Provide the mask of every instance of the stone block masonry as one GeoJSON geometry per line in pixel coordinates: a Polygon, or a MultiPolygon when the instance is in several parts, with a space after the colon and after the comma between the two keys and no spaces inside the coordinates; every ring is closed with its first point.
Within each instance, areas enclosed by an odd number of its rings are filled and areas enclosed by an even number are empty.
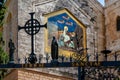
{"type": "Polygon", "coordinates": [[[53,75],[51,74],[39,72],[31,70],[25,69],[15,69],[11,71],[4,79],[5,80],[74,80],[74,79],[66,77],[53,75]]]}

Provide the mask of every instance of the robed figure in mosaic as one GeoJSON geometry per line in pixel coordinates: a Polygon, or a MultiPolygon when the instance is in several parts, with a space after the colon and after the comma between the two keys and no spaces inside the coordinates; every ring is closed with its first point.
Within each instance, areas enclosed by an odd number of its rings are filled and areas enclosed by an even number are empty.
{"type": "Polygon", "coordinates": [[[43,15],[45,16],[45,20],[47,23],[47,30],[45,30],[45,43],[46,41],[45,48],[45,53],[51,53],[51,56],[53,60],[53,55],[52,53],[55,49],[50,48],[53,47],[51,46],[53,38],[54,35],[56,41],[58,44],[59,54],[59,58],[60,56],[69,57],[74,56],[74,58],[78,56],[75,55],[82,53],[83,54],[86,54],[86,51],[83,50],[86,48],[86,27],[73,15],[66,9],[61,9],[63,10],[53,12],[53,13],[43,15]],[[82,52],[81,51],[82,49],[82,52]]]}

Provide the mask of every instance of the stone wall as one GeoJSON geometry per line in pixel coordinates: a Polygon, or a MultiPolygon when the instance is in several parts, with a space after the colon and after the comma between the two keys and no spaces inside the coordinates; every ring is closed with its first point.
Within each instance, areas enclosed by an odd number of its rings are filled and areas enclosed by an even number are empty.
{"type": "MultiPolygon", "coordinates": [[[[6,15],[6,22],[4,30],[4,37],[6,44],[6,51],[8,51],[8,41],[10,37],[12,38],[16,48],[15,53],[15,60],[17,60],[17,58],[20,58],[22,63],[24,62],[24,58],[28,56],[31,52],[31,44],[30,36],[27,34],[26,34],[24,30],[20,30],[17,34],[17,29],[18,25],[23,27],[28,19],[30,19],[30,15],[28,13],[36,11],[35,18],[37,18],[40,22],[42,24],[44,24],[44,17],[41,15],[43,14],[52,12],[56,10],[58,10],[62,8],[66,8],[72,12],[76,17],[86,25],[87,29],[87,47],[89,48],[88,53],[90,54],[94,54],[94,39],[92,39],[96,36],[97,36],[96,38],[95,47],[96,51],[95,52],[100,52],[103,48],[104,50],[104,20],[103,9],[101,5],[95,0],[91,0],[87,2],[87,6],[82,6],[83,3],[84,5],[84,0],[74,0],[76,1],[70,0],[71,1],[64,0],[58,1],[60,0],[49,0],[45,1],[37,0],[38,1],[34,0],[27,1],[23,0],[13,1],[8,0],[7,3],[8,1],[7,5],[9,6],[8,8],[8,12],[6,15]],[[95,18],[94,21],[95,19],[94,24],[91,20],[91,18],[95,18]],[[94,30],[97,29],[97,31],[94,30]],[[17,3],[19,4],[16,4],[17,3]],[[66,4],[68,5],[65,5],[66,4]],[[102,43],[99,43],[100,42],[102,43]]],[[[41,29],[39,33],[35,36],[35,52],[37,55],[42,54],[45,60],[44,49],[44,29],[41,29]]],[[[91,58],[91,60],[95,60],[93,59],[91,58]]]]}
{"type": "MultiPolygon", "coordinates": [[[[107,49],[112,50],[112,52],[113,54],[110,55],[113,56],[114,53],[116,52],[118,52],[119,55],[120,48],[119,43],[120,45],[120,31],[117,31],[117,23],[116,25],[117,22],[116,21],[118,16],[120,16],[120,4],[119,6],[120,2],[119,0],[115,0],[117,1],[115,2],[109,6],[106,6],[105,9],[105,20],[106,34],[106,45],[107,49]]],[[[109,60],[114,60],[114,58],[113,57],[110,57],[111,59],[109,60]]],[[[109,2],[106,2],[106,4],[109,4],[109,2]]]]}
{"type": "MultiPolygon", "coordinates": [[[[18,33],[18,55],[20,59],[20,60],[22,64],[26,56],[27,58],[28,56],[31,52],[31,39],[30,41],[31,37],[24,31],[26,30],[20,30],[18,33]]],[[[32,13],[32,1],[30,0],[29,1],[25,0],[18,0],[18,24],[19,26],[24,27],[25,24],[27,20],[29,20],[31,18],[29,14],[31,11],[32,13]]]]}
{"type": "MultiPolygon", "coordinates": [[[[28,0],[30,1],[24,0],[18,0],[18,25],[23,26],[24,26],[25,22],[29,19],[30,19],[30,17],[28,13],[33,12],[35,12],[35,18],[39,20],[41,24],[44,24],[44,17],[41,15],[44,14],[48,13],[64,8],[66,8],[76,17],[87,27],[87,42],[88,54],[91,55],[90,61],[91,60],[95,60],[94,56],[95,56],[96,53],[99,53],[100,55],[100,51],[104,49],[104,20],[103,9],[101,5],[95,0],[74,0],[76,1],[71,0],[67,1],[69,0],[28,0]],[[83,5],[86,4],[86,6],[83,5]],[[92,20],[93,18],[93,22],[92,20]],[[94,41],[95,38],[95,42],[94,41]],[[95,47],[94,45],[95,44],[95,47]]],[[[29,35],[25,33],[25,31],[24,30],[20,30],[18,34],[18,55],[21,60],[21,63],[24,63],[24,58],[29,56],[28,55],[31,53],[31,39],[29,35]]],[[[44,60],[46,56],[46,55],[44,52],[44,47],[45,49],[44,42],[44,28],[42,28],[39,33],[35,35],[35,53],[38,57],[40,53],[41,54],[43,55],[43,59],[42,62],[46,61],[44,60]]],[[[59,68],[60,69],[56,68],[58,69],[46,69],[48,70],[42,69],[37,70],[39,71],[48,72],[52,71],[52,73],[65,76],[70,76],[70,75],[75,78],[76,76],[77,78],[77,69],[69,68],[63,68],[65,69],[59,68]],[[64,74],[65,72],[66,70],[66,74],[64,74]]],[[[102,60],[102,59],[103,58],[99,59],[102,60]]]]}
{"type": "MultiPolygon", "coordinates": [[[[41,22],[39,23],[44,24],[44,17],[41,15],[43,14],[52,12],[58,10],[62,8],[66,8],[70,11],[71,11],[73,15],[79,19],[87,28],[87,48],[89,48],[88,53],[89,54],[92,56],[90,60],[95,60],[94,57],[95,53],[99,53],[103,48],[104,50],[104,17],[103,13],[104,13],[102,6],[95,0],[74,0],[45,0],[28,0],[30,1],[24,0],[8,0],[8,12],[7,16],[9,16],[5,19],[7,19],[7,24],[5,24],[5,29],[4,35],[5,33],[6,46],[7,52],[8,50],[8,41],[10,37],[12,38],[14,42],[16,47],[15,58],[16,62],[20,57],[20,63],[24,63],[25,59],[25,57],[27,58],[31,52],[31,37],[27,34],[26,34],[24,30],[20,30],[19,33],[18,30],[18,25],[22,27],[24,27],[25,23],[29,18],[30,20],[30,16],[28,13],[32,12],[36,12],[35,14],[35,18],[36,18],[41,22]],[[7,33],[10,32],[9,34],[7,33]],[[95,42],[94,41],[95,38],[95,42]],[[85,4],[87,5],[84,5],[85,4]],[[94,45],[95,44],[95,47],[94,45]]],[[[36,35],[35,36],[35,53],[39,58],[39,54],[41,54],[43,55],[43,59],[45,59],[46,56],[44,52],[44,32],[44,28],[39,30],[41,31],[36,35]]],[[[77,69],[69,68],[59,68],[55,69],[39,69],[39,71],[48,72],[52,71],[52,73],[64,76],[70,76],[75,78],[77,75],[77,69]],[[65,73],[67,74],[64,74],[65,73]]],[[[43,60],[42,60],[43,63],[45,61],[43,60]]]]}
{"type": "Polygon", "coordinates": [[[90,11],[91,8],[93,10],[87,14],[90,16],[90,23],[87,27],[88,32],[87,33],[87,38],[88,36],[87,41],[88,45],[87,45],[89,49],[88,49],[88,53],[92,54],[92,59],[90,60],[95,60],[95,59],[94,55],[99,54],[99,60],[102,61],[103,59],[103,55],[101,55],[101,51],[105,48],[105,29],[104,24],[105,26],[104,20],[105,22],[104,15],[104,11],[103,7],[98,1],[94,0],[89,0],[88,2],[90,9],[86,10],[89,11],[90,11]],[[91,21],[91,19],[94,19],[94,22],[91,21]],[[92,51],[89,52],[90,49],[92,51]]]}
{"type": "Polygon", "coordinates": [[[12,70],[11,73],[10,73],[3,79],[6,80],[75,80],[73,79],[68,77],[58,76],[45,73],[33,71],[33,70],[19,69],[15,70],[12,70]]]}
{"type": "MultiPolygon", "coordinates": [[[[70,11],[81,21],[86,25],[87,29],[87,47],[89,48],[88,53],[94,55],[94,49],[96,48],[95,53],[99,53],[100,51],[104,49],[104,20],[103,9],[101,5],[95,0],[91,0],[87,2],[87,6],[80,6],[83,5],[85,1],[83,0],[74,0],[76,1],[70,0],[71,1],[63,0],[49,0],[45,1],[37,0],[33,0],[29,1],[19,0],[18,15],[18,23],[20,26],[24,26],[25,23],[30,17],[28,13],[32,12],[32,11],[36,12],[35,17],[36,18],[40,21],[41,24],[44,24],[44,17],[41,15],[44,14],[49,13],[60,9],[62,8],[66,8],[70,11]],[[95,44],[95,48],[94,47],[94,39],[96,35],[95,44]],[[94,20],[92,23],[91,19],[95,19],[94,20]],[[23,6],[24,4],[24,8],[23,6]]],[[[19,48],[18,53],[19,56],[22,60],[21,60],[22,62],[24,57],[28,57],[28,56],[31,52],[31,46],[28,46],[29,45],[31,44],[30,40],[30,36],[25,33],[24,30],[20,30],[22,31],[19,31],[18,40],[18,45],[19,43],[18,50],[19,48]],[[26,46],[27,45],[27,48],[26,46]]],[[[44,49],[44,29],[41,29],[39,33],[36,35],[35,36],[35,52],[37,55],[42,54],[45,58],[44,49]]],[[[91,59],[92,60],[94,60],[92,56],[91,59]]]]}
{"type": "MultiPolygon", "coordinates": [[[[17,29],[17,18],[16,20],[17,14],[17,7],[18,9],[18,25],[22,26],[23,27],[25,23],[30,17],[28,13],[32,12],[36,12],[35,14],[35,18],[36,18],[41,22],[39,23],[44,24],[44,17],[41,15],[44,14],[49,13],[60,9],[63,8],[67,8],[70,12],[71,10],[72,14],[76,16],[87,28],[87,42],[88,54],[90,54],[92,56],[90,60],[95,60],[95,56],[93,56],[97,53],[100,54],[101,50],[105,49],[105,47],[108,49],[112,50],[112,53],[118,52],[118,54],[120,50],[120,46],[117,44],[120,44],[120,38],[119,40],[120,34],[120,32],[116,30],[116,20],[117,16],[120,16],[120,5],[119,7],[120,1],[118,0],[105,0],[106,4],[105,8],[103,10],[103,7],[95,0],[68,0],[43,0],[28,0],[30,1],[24,0],[14,0],[11,1],[11,3],[7,5],[9,5],[7,16],[7,24],[4,25],[5,27],[4,37],[6,41],[6,44],[8,44],[8,39],[11,37],[15,43],[16,47],[17,45],[17,38],[18,40],[18,55],[21,60],[21,63],[24,63],[24,58],[29,56],[28,55],[31,53],[31,39],[29,35],[25,33],[25,31],[24,30],[20,30],[18,33],[18,38],[16,37],[17,35],[16,31],[17,29]],[[9,35],[9,34],[14,34],[13,36],[9,35]],[[16,2],[17,4],[18,2],[18,8],[17,6],[16,2]],[[10,33],[8,34],[8,31],[12,33],[10,33]],[[10,26],[9,28],[7,27],[10,26]],[[14,5],[14,9],[13,7],[14,5]]],[[[17,71],[13,71],[13,74],[18,74],[22,79],[24,78],[25,80],[25,76],[21,74],[29,74],[26,72],[28,72],[32,75],[40,73],[41,74],[39,71],[51,74],[59,75],[64,76],[70,76],[76,78],[77,76],[77,67],[76,69],[70,68],[63,68],[65,69],[59,68],[60,69],[56,68],[57,69],[34,69],[37,71],[24,70],[20,70],[16,72],[17,71]]],[[[35,52],[37,55],[42,54],[44,58],[43,58],[44,60],[46,56],[44,52],[44,28],[40,30],[40,32],[36,35],[35,36],[35,52]]],[[[109,60],[114,60],[113,56],[112,54],[109,56],[109,60]]],[[[103,60],[103,56],[101,55],[100,60],[103,60]]],[[[8,45],[6,45],[6,49],[8,52],[8,45]]],[[[46,76],[43,77],[47,78],[46,76]]],[[[5,78],[10,78],[8,77],[7,77],[5,78]]],[[[17,49],[16,52],[17,54],[17,49]]]]}
{"type": "Polygon", "coordinates": [[[119,0],[105,0],[105,5],[106,7],[111,6],[111,5],[117,3],[115,2],[119,0]]]}
{"type": "Polygon", "coordinates": [[[17,62],[17,56],[18,58],[17,52],[18,54],[18,47],[17,49],[18,45],[18,20],[17,22],[18,18],[18,11],[17,13],[18,9],[18,3],[17,5],[18,1],[16,0],[7,0],[6,4],[7,8],[6,14],[5,17],[6,15],[5,20],[5,24],[2,26],[4,27],[3,32],[3,36],[5,43],[5,50],[8,54],[9,52],[8,44],[9,42],[10,37],[14,43],[16,48],[14,54],[15,58],[14,56],[15,62],[17,62]]]}

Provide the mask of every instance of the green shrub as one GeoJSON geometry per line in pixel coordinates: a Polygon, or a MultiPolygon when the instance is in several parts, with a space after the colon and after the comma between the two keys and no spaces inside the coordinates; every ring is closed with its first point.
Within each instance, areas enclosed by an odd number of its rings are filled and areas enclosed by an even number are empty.
{"type": "MultiPolygon", "coordinates": [[[[6,9],[5,5],[4,4],[4,0],[2,0],[3,3],[2,4],[0,7],[0,27],[3,26],[4,20],[6,9]]],[[[0,2],[1,3],[1,0],[0,2]]]]}

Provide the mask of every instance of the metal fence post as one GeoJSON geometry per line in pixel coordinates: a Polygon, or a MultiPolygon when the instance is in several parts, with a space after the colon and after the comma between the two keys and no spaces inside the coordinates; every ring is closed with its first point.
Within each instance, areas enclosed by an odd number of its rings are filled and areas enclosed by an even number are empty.
{"type": "Polygon", "coordinates": [[[81,67],[78,67],[78,80],[82,80],[81,77],[81,67]]]}

